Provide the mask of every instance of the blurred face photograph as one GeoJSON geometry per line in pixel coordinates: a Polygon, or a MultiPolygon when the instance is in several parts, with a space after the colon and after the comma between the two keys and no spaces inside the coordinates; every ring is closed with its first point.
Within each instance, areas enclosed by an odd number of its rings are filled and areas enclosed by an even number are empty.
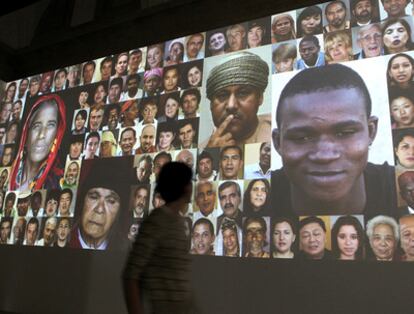
{"type": "Polygon", "coordinates": [[[309,258],[314,259],[320,259],[324,256],[325,242],[325,232],[322,228],[318,223],[312,222],[304,225],[300,231],[300,246],[303,251],[309,258]]]}
{"type": "Polygon", "coordinates": [[[281,254],[287,253],[292,250],[291,249],[292,245],[296,239],[296,235],[294,234],[290,224],[288,222],[284,221],[275,224],[272,237],[274,246],[276,250],[277,253],[283,253],[281,254]]]}

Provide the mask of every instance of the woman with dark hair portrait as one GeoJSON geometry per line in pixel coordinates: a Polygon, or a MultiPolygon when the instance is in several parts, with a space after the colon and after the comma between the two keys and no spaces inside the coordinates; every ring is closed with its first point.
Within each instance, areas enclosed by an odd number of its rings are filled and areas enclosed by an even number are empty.
{"type": "Polygon", "coordinates": [[[147,52],[147,58],[146,56],[147,61],[146,66],[146,70],[149,70],[157,68],[163,67],[164,51],[164,45],[162,44],[156,44],[148,47],[147,52]]]}
{"type": "Polygon", "coordinates": [[[203,73],[203,62],[201,62],[195,61],[197,62],[188,63],[183,76],[183,80],[186,84],[185,88],[197,87],[201,86],[203,73]]]}
{"type": "Polygon", "coordinates": [[[401,92],[397,94],[391,94],[389,99],[390,101],[390,110],[392,121],[392,128],[409,128],[414,127],[414,101],[412,93],[406,92],[408,91],[401,90],[401,92]]]}
{"type": "MultiPolygon", "coordinates": [[[[108,96],[107,89],[107,83],[101,82],[96,87],[93,98],[94,102],[92,103],[97,106],[100,105],[104,106],[106,102],[107,94],[108,96]]],[[[90,107],[81,107],[81,109],[85,109],[90,107]]]]}
{"type": "Polygon", "coordinates": [[[74,126],[72,132],[73,135],[85,134],[86,132],[86,123],[88,114],[87,110],[83,109],[77,111],[74,121],[74,126]]]}
{"type": "Polygon", "coordinates": [[[321,34],[323,30],[322,23],[322,10],[317,6],[311,6],[304,9],[299,15],[296,22],[297,28],[297,39],[306,35],[312,35],[321,34]]]}
{"type": "Polygon", "coordinates": [[[295,258],[295,242],[296,238],[297,230],[295,223],[290,218],[284,217],[277,217],[272,220],[271,234],[272,244],[272,251],[271,258],[295,258]]]}
{"type": "Polygon", "coordinates": [[[163,90],[161,94],[163,94],[181,90],[180,83],[180,75],[179,68],[176,66],[170,66],[172,67],[164,68],[163,79],[163,90]]]}
{"type": "Polygon", "coordinates": [[[18,130],[19,124],[17,121],[13,121],[9,123],[7,127],[5,139],[5,144],[15,144],[18,137],[18,130]]]}
{"type": "Polygon", "coordinates": [[[11,171],[10,186],[11,190],[27,191],[28,190],[37,190],[43,187],[48,188],[55,188],[59,186],[59,180],[63,175],[63,170],[59,165],[58,152],[66,127],[66,117],[65,104],[59,96],[52,94],[40,97],[31,108],[24,124],[17,156],[11,171]]]}
{"type": "Polygon", "coordinates": [[[276,43],[289,40],[297,38],[296,37],[296,35],[294,21],[291,15],[287,14],[279,14],[281,15],[276,15],[272,20],[272,43],[276,43]]]}
{"type": "Polygon", "coordinates": [[[180,99],[179,94],[177,91],[176,93],[172,93],[162,96],[163,104],[162,102],[163,108],[163,115],[159,117],[157,121],[160,122],[169,122],[177,120],[178,118],[180,103],[180,99]]]}
{"type": "Polygon", "coordinates": [[[410,55],[399,53],[390,58],[387,68],[387,79],[389,94],[397,94],[404,90],[412,93],[414,88],[413,78],[414,74],[414,59],[410,55]]]}
{"type": "Polygon", "coordinates": [[[404,52],[410,50],[412,50],[414,46],[411,37],[411,28],[409,24],[405,19],[401,18],[396,19],[392,18],[387,20],[382,27],[382,34],[384,46],[384,52],[387,54],[391,54],[404,52]]]}
{"type": "Polygon", "coordinates": [[[403,130],[394,131],[393,136],[394,149],[395,157],[396,169],[406,170],[407,169],[414,169],[414,129],[405,129],[403,130]]]}
{"type": "Polygon", "coordinates": [[[17,88],[17,83],[15,82],[11,82],[7,87],[5,91],[4,102],[13,102],[16,94],[17,88]]]}
{"type": "Polygon", "coordinates": [[[363,258],[364,248],[364,233],[362,225],[356,217],[351,216],[342,216],[337,219],[332,229],[332,233],[331,237],[332,241],[332,250],[333,258],[343,260],[360,260],[363,258]]]}
{"type": "Polygon", "coordinates": [[[256,179],[250,181],[244,193],[244,197],[243,204],[244,215],[249,216],[261,216],[266,215],[269,210],[270,202],[270,186],[268,181],[264,179],[256,179]]]}
{"type": "Polygon", "coordinates": [[[175,150],[174,142],[176,138],[176,132],[177,134],[176,125],[174,122],[166,122],[164,123],[158,123],[157,128],[157,141],[156,145],[157,151],[170,151],[175,150]]]}

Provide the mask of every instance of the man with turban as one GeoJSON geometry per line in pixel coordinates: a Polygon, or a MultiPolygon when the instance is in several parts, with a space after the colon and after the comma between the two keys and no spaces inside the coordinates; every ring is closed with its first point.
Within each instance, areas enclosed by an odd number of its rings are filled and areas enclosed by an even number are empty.
{"type": "Polygon", "coordinates": [[[257,116],[258,109],[263,104],[263,94],[268,84],[269,69],[267,63],[258,56],[252,53],[243,51],[224,57],[219,64],[212,69],[207,80],[206,93],[207,97],[210,101],[210,107],[215,128],[207,143],[201,146],[214,147],[219,147],[249,143],[254,143],[266,141],[270,140],[271,126],[270,115],[257,116]]]}

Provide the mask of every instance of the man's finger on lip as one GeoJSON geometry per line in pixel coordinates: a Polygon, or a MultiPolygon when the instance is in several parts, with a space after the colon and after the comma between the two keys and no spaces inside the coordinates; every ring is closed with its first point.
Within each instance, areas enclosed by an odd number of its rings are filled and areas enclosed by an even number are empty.
{"type": "Polygon", "coordinates": [[[222,123],[220,125],[217,130],[220,134],[224,132],[224,131],[227,127],[231,121],[234,117],[233,113],[232,115],[231,113],[230,115],[226,117],[222,123]]]}

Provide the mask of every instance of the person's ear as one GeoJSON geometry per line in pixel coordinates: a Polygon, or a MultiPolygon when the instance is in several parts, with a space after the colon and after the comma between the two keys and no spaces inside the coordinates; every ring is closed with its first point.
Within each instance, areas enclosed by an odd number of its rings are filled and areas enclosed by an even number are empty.
{"type": "Polygon", "coordinates": [[[258,98],[258,103],[259,105],[257,106],[261,106],[263,103],[263,93],[259,93],[258,98]]]}
{"type": "Polygon", "coordinates": [[[273,145],[276,151],[280,154],[280,133],[278,129],[276,128],[275,127],[272,131],[272,139],[273,145]]]}
{"type": "Polygon", "coordinates": [[[378,127],[378,118],[375,116],[370,116],[368,120],[368,135],[370,139],[370,141],[369,145],[371,145],[373,142],[376,136],[378,127]]]}

